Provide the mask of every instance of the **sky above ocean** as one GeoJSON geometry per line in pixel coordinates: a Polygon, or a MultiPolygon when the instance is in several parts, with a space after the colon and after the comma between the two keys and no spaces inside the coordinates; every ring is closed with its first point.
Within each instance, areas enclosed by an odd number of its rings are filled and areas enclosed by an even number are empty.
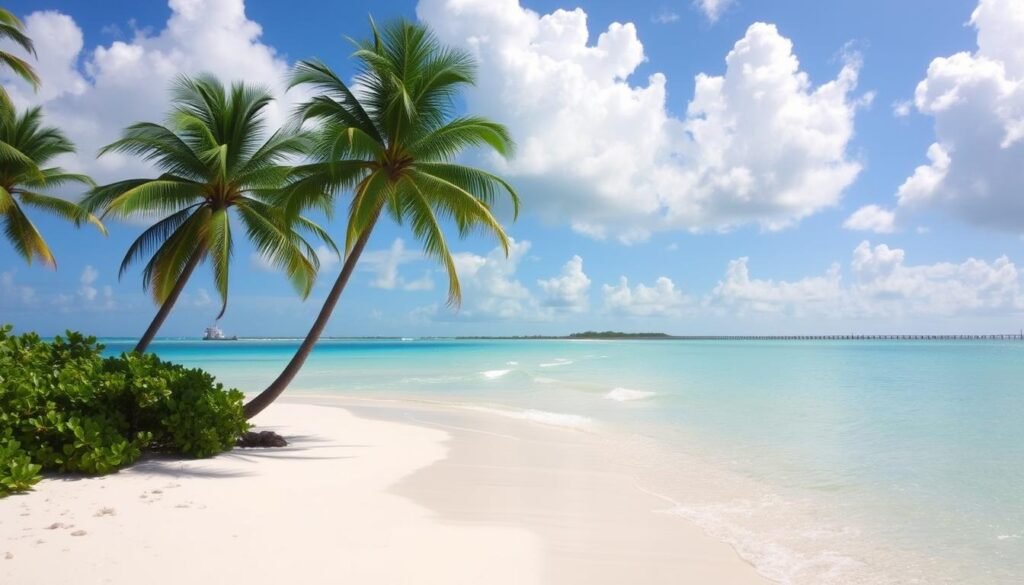
{"type": "MultiPolygon", "coordinates": [[[[443,41],[473,51],[480,63],[479,82],[458,107],[506,123],[520,148],[509,163],[470,152],[465,159],[509,177],[523,196],[523,212],[517,221],[500,209],[514,242],[508,259],[482,237],[453,242],[466,299],[458,313],[445,306],[446,281],[439,267],[424,259],[406,227],[387,224],[377,230],[327,335],[453,335],[561,333],[584,329],[650,330],[677,333],[1014,332],[1021,328],[1024,299],[1017,262],[1024,262],[1024,49],[1024,4],[1016,0],[814,2],[735,0],[540,1],[516,0],[321,1],[215,0],[126,1],[17,0],[6,2],[36,42],[42,87],[37,94],[7,77],[1,79],[19,105],[36,104],[79,145],[79,153],[60,162],[104,182],[151,174],[138,160],[112,157],[96,161],[95,152],[131,122],[163,120],[170,82],[177,74],[206,72],[268,85],[281,98],[268,117],[279,124],[302,95],[284,90],[288,69],[299,59],[319,57],[348,79],[353,73],[347,38],[368,35],[368,19],[417,18],[431,25],[443,41]]],[[[117,279],[121,256],[145,225],[112,223],[108,238],[35,215],[58,260],[58,271],[25,265],[6,244],[0,246],[0,321],[51,334],[69,327],[106,335],[138,335],[155,311],[136,269],[117,279]]],[[[241,240],[234,251],[229,309],[221,327],[238,335],[302,335],[309,325],[340,265],[325,253],[321,279],[305,302],[241,240]]],[[[161,333],[197,336],[220,309],[208,269],[201,269],[161,333]]],[[[337,218],[330,227],[338,236],[345,230],[337,218]]]]}

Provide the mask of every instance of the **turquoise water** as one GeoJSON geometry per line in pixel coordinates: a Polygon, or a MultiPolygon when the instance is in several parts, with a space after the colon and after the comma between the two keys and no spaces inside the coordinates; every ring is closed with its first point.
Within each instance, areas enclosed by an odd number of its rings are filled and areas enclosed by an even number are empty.
{"type": "MultiPolygon", "coordinates": [[[[1007,584],[1024,582],[1024,343],[987,341],[923,342],[583,341],[327,340],[320,344],[291,391],[441,402],[608,435],[610,455],[634,469],[640,485],[666,498],[666,512],[686,517],[734,546],[764,574],[783,583],[945,583],[1007,584]]],[[[164,358],[210,370],[228,385],[255,392],[272,379],[291,355],[297,341],[244,341],[235,342],[161,341],[152,348],[164,358]]],[[[129,348],[128,342],[107,341],[111,353],[129,348]]]]}

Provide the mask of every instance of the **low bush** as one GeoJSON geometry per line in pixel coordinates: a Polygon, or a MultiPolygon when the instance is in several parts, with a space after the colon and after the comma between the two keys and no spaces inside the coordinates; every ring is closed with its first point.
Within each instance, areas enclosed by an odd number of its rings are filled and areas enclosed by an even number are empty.
{"type": "Polygon", "coordinates": [[[91,474],[108,474],[136,461],[148,449],[194,457],[207,457],[231,448],[248,426],[242,411],[243,395],[239,390],[226,390],[207,372],[166,362],[151,354],[127,354],[104,358],[95,338],[71,332],[47,342],[35,334],[12,335],[10,326],[0,327],[0,496],[30,488],[45,470],[91,474]]]}

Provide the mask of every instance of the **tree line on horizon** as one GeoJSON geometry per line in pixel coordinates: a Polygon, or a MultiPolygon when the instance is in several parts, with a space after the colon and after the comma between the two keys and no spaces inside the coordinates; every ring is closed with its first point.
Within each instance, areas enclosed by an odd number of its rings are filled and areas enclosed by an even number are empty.
{"type": "MultiPolygon", "coordinates": [[[[350,85],[318,59],[300,61],[293,69],[287,86],[312,88],[314,96],[300,105],[290,122],[271,133],[262,114],[274,98],[266,88],[242,82],[227,84],[212,75],[180,76],[173,85],[165,121],[140,121],[125,128],[118,139],[99,150],[98,157],[117,152],[147,161],[159,174],[98,185],[88,176],[48,165],[58,156],[76,151],[73,142],[58,128],[46,126],[40,106],[18,111],[5,88],[0,88],[0,209],[5,239],[29,265],[36,261],[56,269],[56,258],[25,211],[50,213],[77,226],[90,223],[106,235],[105,219],[158,218],[131,243],[120,265],[119,279],[135,264],[142,264],[143,285],[159,308],[133,351],[144,354],[196,269],[206,263],[212,270],[223,316],[228,304],[234,226],[240,226],[256,250],[285,274],[303,299],[309,295],[321,264],[311,240],[321,241],[343,259],[341,270],[310,330],[281,374],[243,408],[248,419],[269,406],[297,375],[327,325],[376,225],[383,215],[411,230],[427,255],[443,265],[449,278],[448,304],[457,308],[462,299],[459,279],[443,226],[452,224],[461,238],[476,230],[495,237],[508,255],[509,237],[492,212],[497,199],[507,197],[518,216],[519,198],[513,186],[497,175],[455,162],[469,148],[485,148],[509,158],[515,145],[506,127],[486,118],[456,113],[455,98],[475,81],[476,62],[468,52],[443,45],[425,25],[399,19],[379,27],[370,19],[370,37],[353,42],[356,73],[350,85]],[[308,212],[322,212],[328,219],[346,202],[343,245],[336,245],[328,230],[307,217],[308,212]],[[85,191],[77,203],[52,194],[52,189],[78,185],[85,191]]],[[[0,39],[9,39],[34,57],[35,49],[19,18],[0,7],[0,39]]],[[[0,63],[35,89],[43,83],[28,61],[0,50],[0,63]]]]}

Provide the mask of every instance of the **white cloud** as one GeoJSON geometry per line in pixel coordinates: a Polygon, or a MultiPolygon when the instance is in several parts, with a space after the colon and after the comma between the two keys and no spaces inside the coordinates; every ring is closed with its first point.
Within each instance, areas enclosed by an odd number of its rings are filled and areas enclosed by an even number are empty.
{"type": "Polygon", "coordinates": [[[823,312],[834,309],[843,295],[839,265],[835,264],[823,276],[806,278],[792,282],[754,279],[749,276],[748,258],[744,257],[730,262],[724,279],[718,283],[711,294],[712,299],[726,306],[737,308],[741,314],[749,311],[775,313],[791,311],[800,315],[817,309],[823,312]]]}
{"type": "Polygon", "coordinates": [[[1019,172],[1024,155],[1024,42],[1024,5],[1018,0],[981,0],[971,17],[971,23],[977,30],[978,48],[973,52],[963,52],[933,60],[928,69],[927,76],[916,88],[914,102],[918,112],[934,118],[936,139],[927,152],[929,163],[921,166],[900,186],[897,195],[900,208],[936,207],[975,225],[1019,233],[1024,231],[1024,175],[1019,172]]]}
{"type": "Polygon", "coordinates": [[[651,17],[651,21],[657,24],[668,24],[676,22],[681,18],[679,14],[665,7],[662,8],[662,9],[651,17]]]}
{"type": "Polygon", "coordinates": [[[659,277],[651,287],[641,283],[631,288],[627,277],[621,276],[618,285],[603,285],[604,307],[609,312],[634,316],[680,316],[690,301],[684,293],[676,288],[672,280],[666,277],[659,277]]]}
{"type": "Polygon", "coordinates": [[[873,247],[865,240],[854,251],[850,265],[851,283],[843,285],[840,265],[835,264],[822,276],[807,277],[794,281],[778,281],[750,278],[747,257],[732,261],[725,276],[705,302],[712,307],[727,307],[745,313],[782,313],[800,316],[811,314],[832,318],[899,317],[910,315],[934,315],[949,316],[997,311],[1024,311],[1019,270],[1005,255],[991,262],[970,258],[959,264],[945,262],[923,265],[908,265],[905,261],[906,251],[881,244],[873,247]]]}
{"type": "Polygon", "coordinates": [[[398,273],[401,265],[424,260],[422,253],[407,250],[402,238],[396,238],[388,250],[377,250],[364,253],[360,260],[360,265],[369,269],[377,275],[370,283],[371,287],[387,290],[392,290],[396,289],[410,291],[431,290],[434,284],[429,272],[419,279],[408,281],[398,273]]]}
{"type": "Polygon", "coordinates": [[[191,305],[195,307],[200,308],[211,306],[213,304],[213,300],[208,291],[204,288],[199,288],[195,294],[194,298],[191,299],[191,305]]]}
{"type": "Polygon", "coordinates": [[[98,272],[92,265],[86,265],[80,277],[80,286],[78,290],[78,294],[87,301],[92,302],[97,296],[98,290],[93,286],[98,278],[98,272]]]}
{"type": "Polygon", "coordinates": [[[470,109],[508,124],[520,146],[515,161],[492,161],[499,171],[513,175],[531,210],[552,221],[568,220],[576,231],[600,238],[613,237],[627,242],[644,240],[654,230],[677,229],[705,230],[757,224],[767,229],[780,229],[838,202],[844,189],[857,177],[861,166],[846,155],[859,100],[852,98],[860,67],[858,59],[849,58],[836,79],[815,87],[800,68],[791,43],[771,25],[756,22],[727,56],[724,75],[697,75],[694,96],[683,119],[670,115],[666,107],[665,76],[656,72],[640,85],[630,78],[646,57],[634,24],[613,23],[590,44],[586,13],[579,9],[541,15],[521,7],[517,0],[420,0],[416,11],[445,41],[469,48],[480,60],[480,80],[468,97],[470,109]]]}
{"type": "Polygon", "coordinates": [[[895,223],[896,215],[893,211],[884,209],[877,205],[872,204],[860,208],[856,211],[843,223],[843,227],[850,230],[861,231],[871,231],[877,233],[892,233],[895,229],[895,223]]]}
{"type": "Polygon", "coordinates": [[[258,252],[253,251],[250,255],[250,266],[259,270],[267,272],[278,272],[277,268],[268,257],[258,252]]]}
{"type": "Polygon", "coordinates": [[[554,318],[555,312],[552,307],[543,305],[533,293],[515,276],[520,264],[531,248],[531,242],[511,239],[507,258],[502,247],[496,247],[484,255],[467,252],[460,252],[453,255],[462,288],[463,303],[457,312],[435,304],[417,308],[410,312],[410,317],[415,320],[437,320],[488,321],[513,320],[529,322],[548,321],[554,318]]]}
{"type": "Polygon", "coordinates": [[[316,250],[316,254],[320,264],[320,273],[325,273],[331,270],[340,263],[340,259],[337,253],[325,245],[320,245],[316,250]]]}
{"type": "Polygon", "coordinates": [[[971,258],[959,264],[944,262],[929,265],[909,266],[904,263],[905,252],[901,249],[892,249],[885,245],[872,246],[866,240],[856,248],[851,266],[856,282],[853,291],[855,310],[879,314],[933,314],[948,315],[989,310],[1024,310],[1024,298],[1021,294],[1019,273],[1016,266],[1004,255],[991,262],[971,258]]]}
{"type": "Polygon", "coordinates": [[[583,259],[576,254],[563,266],[561,275],[544,280],[538,280],[538,285],[545,294],[544,305],[553,307],[571,312],[585,312],[589,305],[589,289],[592,282],[583,271],[583,259]]]}
{"type": "MultiPolygon", "coordinates": [[[[170,83],[177,75],[210,72],[227,81],[243,80],[269,87],[279,96],[284,94],[288,64],[273,48],[259,41],[262,31],[258,24],[246,18],[243,0],[170,0],[171,15],[164,28],[157,33],[137,29],[131,41],[118,41],[83,51],[82,31],[72,18],[55,11],[39,11],[26,17],[27,33],[35,40],[40,74],[44,80],[41,91],[34,95],[21,81],[11,80],[7,73],[3,81],[20,104],[43,103],[50,124],[63,128],[78,146],[79,152],[66,165],[94,174],[99,181],[125,178],[125,174],[144,172],[145,164],[129,157],[111,155],[96,162],[95,156],[99,147],[114,140],[124,126],[137,121],[163,121],[168,104],[170,83]]],[[[289,113],[289,103],[274,103],[267,109],[268,119],[273,125],[282,122],[289,113]]]]}
{"type": "Polygon", "coordinates": [[[485,256],[464,252],[454,254],[455,263],[463,289],[463,305],[459,313],[460,317],[472,319],[487,318],[502,319],[545,320],[550,316],[542,309],[534,296],[515,276],[518,266],[531,247],[531,242],[511,240],[508,258],[501,247],[496,247],[485,256]]]}
{"type": "Polygon", "coordinates": [[[903,118],[909,116],[913,107],[913,100],[902,100],[893,103],[892,106],[893,115],[899,118],[903,118]]]}
{"type": "Polygon", "coordinates": [[[711,22],[716,22],[725,10],[734,3],[734,0],[694,0],[694,4],[700,9],[711,22]]]}
{"type": "Polygon", "coordinates": [[[14,271],[8,271],[0,273],[0,301],[3,301],[1,305],[16,306],[30,306],[36,303],[36,292],[34,288],[26,285],[19,284],[16,280],[14,271]]]}

